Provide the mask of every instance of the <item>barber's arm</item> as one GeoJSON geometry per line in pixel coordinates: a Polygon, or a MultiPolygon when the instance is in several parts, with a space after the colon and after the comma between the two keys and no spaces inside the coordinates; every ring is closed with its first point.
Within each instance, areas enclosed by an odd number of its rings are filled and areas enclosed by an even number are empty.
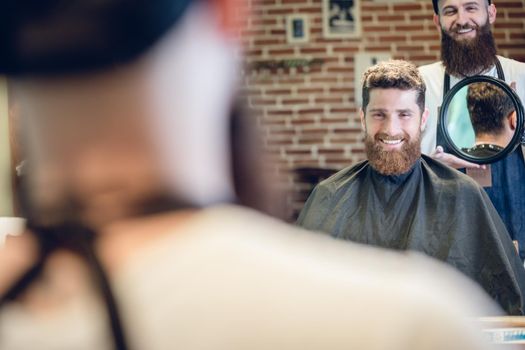
{"type": "Polygon", "coordinates": [[[480,168],[484,169],[486,165],[481,165],[466,161],[459,158],[449,153],[445,153],[442,146],[437,146],[436,148],[430,155],[432,158],[438,160],[447,165],[457,169],[462,168],[480,168]]]}

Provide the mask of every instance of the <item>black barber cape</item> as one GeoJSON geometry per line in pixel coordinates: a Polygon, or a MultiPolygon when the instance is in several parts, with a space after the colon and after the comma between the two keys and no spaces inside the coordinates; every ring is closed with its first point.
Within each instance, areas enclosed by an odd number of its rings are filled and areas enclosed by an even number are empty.
{"type": "Polygon", "coordinates": [[[452,265],[477,282],[511,315],[524,314],[525,270],[503,223],[483,189],[467,176],[441,163],[423,155],[407,173],[399,176],[385,176],[378,173],[365,161],[341,171],[317,185],[308,199],[298,219],[298,224],[308,229],[326,232],[336,238],[399,250],[411,249],[422,252],[452,265]]]}

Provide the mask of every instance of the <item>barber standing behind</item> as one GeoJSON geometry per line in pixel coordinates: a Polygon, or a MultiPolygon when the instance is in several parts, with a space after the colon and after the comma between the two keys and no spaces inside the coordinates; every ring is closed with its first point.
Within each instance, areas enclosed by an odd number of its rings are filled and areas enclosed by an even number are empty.
{"type": "MultiPolygon", "coordinates": [[[[464,78],[476,75],[486,75],[504,80],[508,83],[516,83],[515,89],[521,100],[525,101],[525,63],[520,62],[496,55],[496,47],[491,28],[496,19],[497,7],[488,0],[433,0],[434,12],[434,22],[441,34],[441,61],[420,67],[420,71],[427,87],[425,99],[429,114],[426,127],[422,134],[422,152],[455,168],[479,168],[480,165],[465,161],[443,151],[443,145],[437,128],[438,112],[444,96],[453,86],[464,78]]],[[[485,189],[507,228],[513,240],[518,241],[521,260],[525,259],[525,223],[522,215],[525,211],[525,165],[522,148],[518,148],[506,158],[492,164],[486,169],[491,173],[492,185],[485,189]]]]}

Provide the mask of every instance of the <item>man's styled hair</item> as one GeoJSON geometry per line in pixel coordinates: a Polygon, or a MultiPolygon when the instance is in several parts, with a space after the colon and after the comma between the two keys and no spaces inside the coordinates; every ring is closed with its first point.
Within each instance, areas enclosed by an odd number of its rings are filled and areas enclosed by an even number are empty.
{"type": "MultiPolygon", "coordinates": [[[[439,8],[438,6],[439,0],[432,0],[433,6],[434,11],[436,15],[439,15],[439,8]]],[[[488,1],[488,5],[492,4],[491,3],[491,0],[485,0],[488,1]]]]}
{"type": "Polygon", "coordinates": [[[493,84],[485,82],[480,82],[469,85],[467,93],[467,104],[470,117],[474,131],[476,135],[483,134],[492,134],[496,135],[503,131],[504,125],[504,121],[515,109],[514,104],[506,92],[500,88],[493,84]]]}
{"type": "Polygon", "coordinates": [[[417,91],[416,102],[422,113],[425,106],[425,96],[426,86],[417,68],[413,63],[401,60],[388,60],[390,61],[381,62],[367,69],[363,75],[362,86],[362,109],[365,112],[370,99],[370,91],[375,88],[383,89],[387,89],[391,88],[403,90],[412,90],[417,91]]]}

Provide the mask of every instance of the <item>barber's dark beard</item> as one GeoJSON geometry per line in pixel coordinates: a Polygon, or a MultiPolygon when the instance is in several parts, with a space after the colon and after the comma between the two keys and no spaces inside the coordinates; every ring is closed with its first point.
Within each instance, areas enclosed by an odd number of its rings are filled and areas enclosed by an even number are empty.
{"type": "MultiPolygon", "coordinates": [[[[400,150],[386,151],[381,144],[380,138],[385,138],[386,134],[376,134],[374,138],[367,134],[365,138],[365,150],[370,165],[378,172],[384,175],[400,175],[408,172],[421,155],[420,138],[420,133],[414,141],[410,139],[409,135],[405,133],[402,137],[406,140],[405,141],[400,150]]],[[[396,139],[400,137],[395,136],[388,138],[392,139],[396,139]]]]}
{"type": "MultiPolygon", "coordinates": [[[[490,29],[490,24],[488,23],[478,28],[473,28],[478,30],[475,38],[468,40],[456,40],[442,29],[441,58],[448,74],[460,77],[467,77],[483,73],[492,67],[496,61],[496,48],[493,36],[490,29]]],[[[461,29],[472,28],[469,24],[464,26],[458,26],[453,30],[457,31],[461,29]]]]}

